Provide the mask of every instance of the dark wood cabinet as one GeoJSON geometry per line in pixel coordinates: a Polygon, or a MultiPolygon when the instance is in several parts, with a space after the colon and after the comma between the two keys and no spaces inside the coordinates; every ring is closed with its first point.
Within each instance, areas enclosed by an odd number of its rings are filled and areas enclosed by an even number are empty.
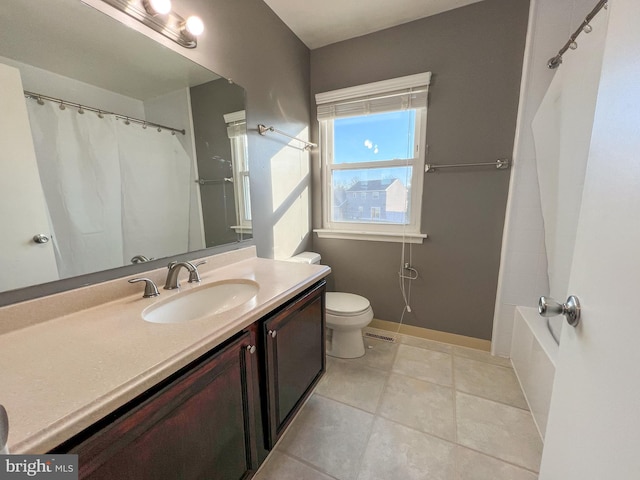
{"type": "Polygon", "coordinates": [[[271,450],[325,371],[325,282],[321,282],[289,304],[283,309],[264,321],[262,327],[265,357],[264,362],[266,385],[266,409],[267,413],[266,448],[271,450]]]}
{"type": "Polygon", "coordinates": [[[142,403],[87,439],[69,452],[79,454],[80,479],[139,480],[179,479],[236,480],[250,478],[258,465],[256,455],[255,412],[260,412],[255,402],[254,390],[257,364],[254,331],[248,331],[142,403]]]}
{"type": "Polygon", "coordinates": [[[240,480],[251,478],[308,396],[325,370],[325,282],[321,281],[272,314],[253,324],[231,339],[55,449],[50,453],[74,453],[79,455],[79,478],[90,480],[240,480]]]}

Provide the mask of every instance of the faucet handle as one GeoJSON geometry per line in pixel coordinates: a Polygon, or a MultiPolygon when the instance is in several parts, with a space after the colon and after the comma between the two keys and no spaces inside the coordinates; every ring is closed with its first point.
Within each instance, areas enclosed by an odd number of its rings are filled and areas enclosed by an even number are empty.
{"type": "Polygon", "coordinates": [[[135,278],[128,281],[130,283],[136,283],[144,281],[145,282],[145,288],[143,298],[149,298],[158,296],[160,294],[155,283],[151,279],[145,278],[135,278]]]}
{"type": "Polygon", "coordinates": [[[193,268],[194,269],[189,271],[189,277],[188,282],[191,283],[199,283],[201,280],[199,272],[197,268],[198,267],[202,265],[208,263],[205,261],[201,261],[195,264],[188,262],[186,263],[190,263],[193,267],[193,268]]]}

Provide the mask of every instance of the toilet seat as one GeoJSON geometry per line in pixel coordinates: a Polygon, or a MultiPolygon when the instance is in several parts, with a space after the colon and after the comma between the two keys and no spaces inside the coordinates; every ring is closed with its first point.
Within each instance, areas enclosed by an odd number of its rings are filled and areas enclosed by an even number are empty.
{"type": "Polygon", "coordinates": [[[327,314],[343,317],[349,317],[358,316],[370,310],[370,302],[365,298],[359,295],[341,292],[326,292],[326,304],[325,306],[327,314]]]}

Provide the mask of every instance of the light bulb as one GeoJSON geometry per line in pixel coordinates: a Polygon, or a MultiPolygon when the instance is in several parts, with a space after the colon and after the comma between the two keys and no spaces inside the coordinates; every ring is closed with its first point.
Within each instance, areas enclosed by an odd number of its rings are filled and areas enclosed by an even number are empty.
{"type": "Polygon", "coordinates": [[[144,4],[148,12],[150,10],[152,11],[149,13],[163,15],[168,14],[171,10],[172,6],[171,4],[171,0],[145,0],[144,4]]]}
{"type": "Polygon", "coordinates": [[[589,33],[591,33],[593,29],[590,24],[586,24],[583,28],[583,31],[588,34],[589,33]]]}
{"type": "Polygon", "coordinates": [[[197,16],[191,16],[188,17],[185,23],[185,28],[191,35],[198,36],[202,34],[204,30],[204,25],[202,20],[197,16]]]}
{"type": "Polygon", "coordinates": [[[578,46],[577,42],[573,41],[569,44],[569,48],[573,50],[575,50],[579,47],[578,46]]]}

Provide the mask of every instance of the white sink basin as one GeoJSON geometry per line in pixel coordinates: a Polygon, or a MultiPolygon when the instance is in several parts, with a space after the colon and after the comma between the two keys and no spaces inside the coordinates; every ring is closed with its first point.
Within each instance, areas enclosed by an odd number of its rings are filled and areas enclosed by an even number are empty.
{"type": "Polygon", "coordinates": [[[156,323],[181,323],[225,312],[243,304],[254,298],[259,289],[258,283],[252,280],[240,279],[234,279],[209,284],[185,291],[164,300],[159,301],[143,310],[142,316],[145,321],[156,323]]]}

